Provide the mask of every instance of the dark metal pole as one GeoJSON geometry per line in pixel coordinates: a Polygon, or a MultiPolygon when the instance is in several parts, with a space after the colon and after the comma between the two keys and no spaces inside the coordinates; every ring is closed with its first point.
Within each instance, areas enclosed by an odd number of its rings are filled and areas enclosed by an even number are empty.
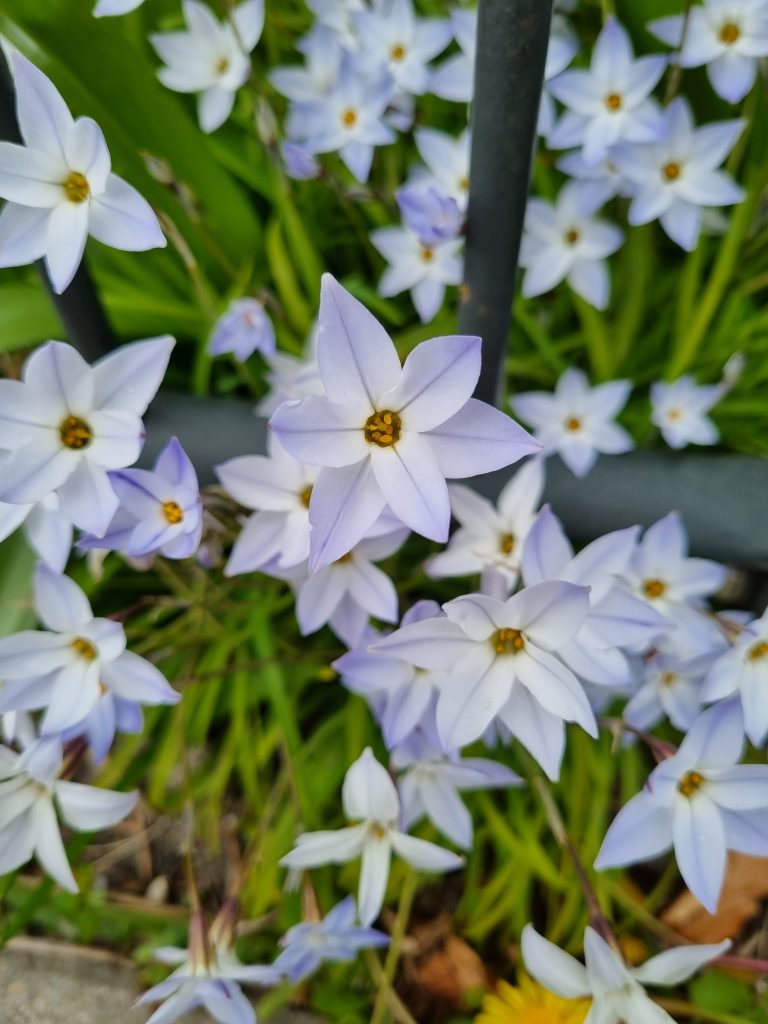
{"type": "Polygon", "coordinates": [[[520,242],[528,194],[529,180],[551,23],[552,0],[479,0],[474,97],[471,112],[472,145],[467,230],[465,285],[462,291],[459,319],[459,332],[479,335],[483,340],[483,365],[475,397],[497,405],[502,397],[505,359],[520,242]]]}
{"type": "MultiPolygon", "coordinates": [[[[81,263],[70,286],[60,295],[54,292],[43,262],[39,261],[37,266],[44,284],[65,330],[67,337],[87,360],[93,361],[113,348],[116,340],[85,263],[81,263]]],[[[15,93],[11,72],[1,48],[0,50],[0,139],[18,143],[22,142],[16,115],[15,93]]]]}

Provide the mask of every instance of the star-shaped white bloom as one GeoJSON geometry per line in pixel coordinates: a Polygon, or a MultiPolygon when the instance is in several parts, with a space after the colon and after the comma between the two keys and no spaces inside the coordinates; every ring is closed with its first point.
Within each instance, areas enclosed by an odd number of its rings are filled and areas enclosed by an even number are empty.
{"type": "Polygon", "coordinates": [[[472,489],[461,485],[450,485],[449,490],[453,518],[461,525],[452,535],[446,549],[429,559],[426,567],[428,575],[438,578],[478,574],[490,567],[502,573],[510,590],[517,582],[524,541],[534,521],[544,488],[544,465],[542,459],[532,459],[525,463],[511,478],[502,490],[495,506],[472,489]]]}
{"type": "Polygon", "coordinates": [[[454,199],[461,211],[466,210],[468,200],[470,149],[470,137],[468,128],[457,138],[436,129],[424,127],[416,130],[415,139],[418,152],[426,167],[416,169],[409,180],[409,184],[423,188],[433,187],[442,195],[454,199]]]}
{"type": "Polygon", "coordinates": [[[319,470],[296,460],[270,435],[267,456],[243,456],[234,458],[216,467],[216,474],[223,487],[239,504],[255,511],[245,521],[233,548],[224,573],[228,576],[259,570],[274,562],[277,569],[288,570],[297,567],[308,559],[310,544],[309,501],[319,470]]]}
{"type": "Polygon", "coordinates": [[[561,375],[553,393],[539,392],[527,392],[515,396],[511,403],[516,414],[533,426],[536,438],[542,443],[545,456],[558,453],[575,476],[585,476],[594,465],[599,454],[618,454],[631,450],[634,446],[630,435],[614,421],[625,405],[631,389],[631,382],[621,380],[611,381],[591,387],[584,373],[576,368],[570,368],[561,375]]]}
{"type": "Polygon", "coordinates": [[[412,95],[420,95],[427,91],[430,78],[428,62],[447,46],[452,37],[451,24],[448,20],[416,18],[412,0],[374,0],[372,7],[353,16],[362,58],[386,67],[399,90],[412,95]]]}
{"type": "Polygon", "coordinates": [[[372,645],[372,650],[385,652],[421,668],[451,672],[437,698],[436,723],[443,750],[453,751],[479,738],[497,718],[525,745],[551,778],[558,774],[564,743],[564,721],[575,721],[594,737],[598,733],[594,715],[581,685],[571,671],[558,658],[555,652],[576,634],[589,612],[588,589],[558,580],[528,587],[504,601],[475,593],[444,604],[445,617],[409,624],[372,645]]]}
{"type": "Polygon", "coordinates": [[[628,216],[630,224],[636,225],[648,223],[658,219],[669,237],[687,251],[693,250],[697,244],[702,224],[702,208],[728,206],[741,202],[744,197],[743,191],[726,172],[718,169],[732,149],[745,125],[743,120],[723,121],[696,128],[690,108],[684,97],[677,97],[663,113],[664,135],[657,141],[640,145],[621,144],[613,150],[612,157],[621,172],[633,186],[633,196],[628,216]]]}
{"type": "Polygon", "coordinates": [[[659,137],[661,131],[658,106],[649,97],[665,70],[667,58],[656,55],[635,59],[630,38],[615,17],[607,19],[595,45],[589,70],[568,70],[549,83],[549,91],[569,109],[548,136],[548,145],[557,149],[582,146],[585,160],[594,164],[603,159],[610,147],[622,140],[634,142],[648,142],[659,137]]]}
{"type": "Polygon", "coordinates": [[[316,25],[330,29],[344,48],[349,51],[357,50],[358,40],[354,19],[358,13],[368,9],[367,0],[307,0],[307,6],[316,18],[316,25]]]}
{"type": "Polygon", "coordinates": [[[672,382],[657,381],[651,385],[652,422],[659,428],[666,443],[672,448],[680,449],[689,444],[712,445],[718,443],[719,435],[717,428],[707,414],[723,396],[724,390],[722,385],[697,385],[693,376],[683,376],[672,382]]]}
{"type": "Polygon", "coordinates": [[[457,753],[449,755],[442,752],[438,744],[429,740],[423,732],[413,734],[407,742],[392,752],[392,764],[399,772],[398,785],[403,811],[403,827],[407,829],[425,817],[447,838],[461,848],[471,850],[473,838],[472,817],[458,793],[465,791],[520,786],[524,783],[516,774],[500,762],[482,758],[463,758],[457,753]]]}
{"type": "Polygon", "coordinates": [[[703,701],[716,701],[738,693],[743,707],[746,734],[755,746],[762,747],[768,737],[768,609],[762,616],[747,626],[740,632],[731,649],[720,655],[708,669],[701,693],[703,701]]]}
{"type": "Polygon", "coordinates": [[[300,41],[297,47],[305,57],[305,65],[290,65],[274,68],[269,75],[270,82],[282,95],[295,102],[312,100],[329,92],[338,76],[343,50],[335,33],[328,27],[318,24],[300,41]]]}
{"type": "Polygon", "coordinates": [[[139,1006],[163,1000],[162,1004],[150,1017],[147,1024],[169,1024],[196,1008],[202,1006],[218,1024],[256,1024],[256,1015],[250,1002],[241,991],[240,984],[271,986],[282,980],[282,972],[272,966],[242,964],[233,951],[235,917],[230,905],[226,904],[206,931],[206,924],[200,911],[193,912],[189,928],[189,944],[187,949],[176,947],[162,947],[153,951],[153,959],[176,968],[169,977],[142,994],[135,1005],[139,1006]]]}
{"type": "Polygon", "coordinates": [[[622,687],[632,682],[633,674],[625,652],[647,644],[668,630],[665,618],[627,590],[621,578],[633,557],[638,529],[633,527],[608,533],[584,547],[576,555],[556,516],[545,506],[538,515],[526,538],[522,554],[522,575],[526,586],[549,580],[562,580],[587,588],[589,593],[589,613],[573,638],[560,644],[557,649],[558,656],[579,679],[599,686],[622,687]]]}
{"type": "Polygon", "coordinates": [[[4,460],[0,484],[0,501],[21,505],[42,502],[55,492],[60,510],[71,523],[96,536],[103,535],[120,504],[107,472],[134,464],[143,446],[144,430],[141,418],[158,388],[166,369],[175,339],[164,337],[126,345],[89,366],[74,348],[62,342],[51,342],[34,351],[24,364],[21,381],[0,380],[0,433],[3,446],[12,453],[4,460]]]}
{"type": "Polygon", "coordinates": [[[520,254],[520,264],[525,270],[522,286],[523,296],[532,297],[547,293],[564,279],[575,292],[598,309],[604,309],[609,302],[611,286],[605,260],[622,246],[624,233],[616,226],[594,216],[602,204],[602,195],[585,183],[571,180],[563,187],[554,203],[533,197],[528,202],[520,254]]]}
{"type": "Polygon", "coordinates": [[[382,68],[371,76],[369,67],[361,64],[362,58],[345,55],[333,85],[325,94],[294,104],[287,121],[287,131],[290,138],[298,142],[311,154],[338,152],[340,157],[358,181],[365,182],[369,175],[375,147],[394,142],[395,134],[383,119],[393,95],[394,83],[388,72],[382,68]]]}
{"type": "Polygon", "coordinates": [[[662,41],[677,49],[683,46],[677,58],[681,67],[688,68],[706,65],[709,79],[717,94],[730,103],[737,103],[745,97],[755,82],[758,59],[768,55],[768,4],[763,0],[704,0],[704,4],[691,6],[687,16],[677,15],[654,20],[647,28],[662,41]]]}
{"type": "Polygon", "coordinates": [[[329,275],[324,275],[321,293],[318,362],[326,396],[283,403],[269,423],[283,446],[296,458],[322,467],[310,498],[310,572],[341,558],[362,538],[386,506],[408,527],[436,541],[446,540],[451,509],[445,477],[473,476],[506,465],[540,448],[527,432],[499,411],[470,397],[480,371],[480,339],[460,336],[443,337],[418,344],[402,366],[394,344],[376,319],[329,275]]]}
{"type": "Polygon", "coordinates": [[[52,82],[18,52],[12,53],[12,61],[18,120],[24,145],[0,141],[0,198],[8,200],[0,216],[0,267],[22,266],[43,258],[55,292],[65,291],[81,262],[88,234],[110,247],[138,252],[167,244],[152,208],[131,185],[111,172],[111,159],[102,131],[90,117],[74,118],[52,82]]]}
{"type": "Polygon", "coordinates": [[[304,356],[301,358],[279,351],[264,355],[269,368],[266,374],[269,390],[266,396],[255,406],[258,414],[265,417],[271,416],[283,401],[300,399],[312,395],[322,395],[324,390],[320,377],[316,354],[316,343],[317,325],[314,326],[308,340],[304,356]]]}
{"type": "Polygon", "coordinates": [[[383,297],[390,297],[410,289],[414,305],[423,323],[428,323],[434,319],[443,302],[446,286],[459,284],[463,276],[463,260],[460,254],[463,247],[462,239],[427,244],[409,227],[385,227],[373,231],[370,236],[373,245],[389,263],[379,283],[378,290],[383,297]]]}
{"type": "Polygon", "coordinates": [[[643,790],[625,805],[609,828],[595,864],[598,871],[656,858],[673,847],[678,866],[689,889],[712,915],[716,912],[725,874],[728,849],[759,857],[768,856],[768,765],[737,764],[744,746],[744,721],[739,701],[732,700],[713,706],[701,714],[687,734],[675,755],[661,762],[648,779],[643,790]]]}
{"type": "Polygon", "coordinates": [[[674,630],[675,642],[680,653],[699,654],[721,644],[721,630],[707,614],[704,599],[722,588],[727,576],[726,567],[710,560],[688,557],[688,539],[684,525],[678,513],[669,513],[646,530],[636,548],[629,565],[624,572],[624,577],[634,593],[667,619],[674,630]]]}
{"type": "Polygon", "coordinates": [[[41,727],[42,734],[56,734],[80,725],[98,703],[103,688],[120,697],[150,705],[177,703],[180,697],[154,665],[126,649],[125,631],[120,623],[105,618],[95,618],[85,594],[72,580],[38,564],[35,574],[35,604],[37,612],[47,631],[27,630],[0,639],[0,679],[6,680],[0,688],[0,711],[46,708],[41,727]]]}
{"type": "MultiPolygon", "coordinates": [[[[40,559],[56,572],[63,572],[67,563],[72,546],[73,536],[73,527],[71,522],[61,510],[58,497],[54,492],[38,502],[26,504],[13,504],[0,502],[0,541],[4,540],[19,528],[23,526],[25,538],[40,559]]],[[[0,482],[3,478],[3,457],[0,455],[0,482]]]]}
{"type": "Polygon", "coordinates": [[[682,946],[672,948],[648,960],[639,967],[629,968],[619,952],[610,945],[591,926],[585,930],[584,947],[586,966],[541,936],[529,923],[522,933],[522,953],[528,973],[548,990],[566,999],[592,998],[592,1005],[587,1019],[592,1024],[675,1024],[673,1018],[647,995],[644,985],[675,986],[686,980],[701,967],[723,954],[731,946],[730,939],[714,945],[682,946]]]}
{"type": "MultiPolygon", "coordinates": [[[[389,748],[402,743],[418,728],[423,726],[428,715],[433,717],[436,695],[449,676],[446,671],[421,669],[408,662],[380,651],[370,651],[371,637],[363,637],[360,644],[335,661],[332,667],[338,671],[345,686],[368,700],[380,724],[385,742],[389,748]]],[[[422,600],[409,609],[402,618],[401,625],[444,616],[437,602],[422,600]]]]}
{"type": "Polygon", "coordinates": [[[431,73],[430,92],[446,100],[467,103],[472,99],[474,84],[474,71],[477,31],[477,8],[469,9],[457,8],[451,11],[451,21],[454,37],[460,48],[460,53],[450,57],[431,73]]]}
{"type": "Polygon", "coordinates": [[[138,793],[121,793],[63,780],[58,777],[63,767],[62,744],[58,737],[47,737],[36,741],[19,755],[4,746],[0,746],[0,876],[23,865],[34,856],[46,873],[68,891],[77,892],[78,888],[67,859],[57,820],[57,808],[65,824],[78,831],[94,831],[112,826],[127,816],[135,806],[138,798],[138,793]]]}
{"type": "Polygon", "coordinates": [[[247,81],[251,68],[249,55],[261,37],[264,21],[264,0],[247,0],[233,8],[227,21],[219,21],[205,4],[195,0],[182,0],[186,30],[150,35],[150,41],[165,65],[158,72],[159,79],[168,88],[178,92],[199,94],[198,113],[200,127],[209,134],[222,125],[230,115],[237,90],[247,81]]]}
{"type": "Polygon", "coordinates": [[[304,833],[298,837],[295,848],[281,859],[281,864],[293,869],[309,868],[331,863],[344,863],[358,857],[362,858],[358,897],[358,910],[361,924],[367,926],[373,923],[380,911],[384,901],[389,874],[391,855],[395,853],[419,870],[444,872],[458,869],[464,863],[462,858],[432,843],[409,835],[401,830],[399,823],[401,811],[397,789],[385,768],[375,758],[370,748],[366,749],[347,771],[342,790],[342,801],[346,817],[359,823],[341,830],[304,833]]]}
{"type": "Polygon", "coordinates": [[[624,709],[624,719],[637,729],[647,730],[652,728],[665,716],[674,727],[684,732],[689,730],[701,711],[703,701],[702,684],[708,669],[717,655],[710,652],[693,656],[680,655],[673,650],[667,651],[662,643],[661,648],[650,657],[643,668],[641,685],[624,709]]]}
{"type": "Polygon", "coordinates": [[[320,921],[305,921],[290,928],[280,941],[281,951],[273,965],[275,970],[287,975],[295,984],[312,974],[324,963],[348,962],[355,959],[361,949],[382,947],[389,945],[389,936],[374,929],[362,927],[356,924],[356,907],[354,897],[348,896],[338,904],[320,921]]]}
{"type": "Polygon", "coordinates": [[[386,516],[383,535],[377,535],[376,527],[347,554],[297,583],[296,614],[302,636],[314,633],[327,623],[347,646],[353,647],[359,644],[371,616],[382,621],[393,623],[398,620],[398,598],[396,589],[390,578],[373,563],[390,557],[401,547],[410,532],[402,527],[392,530],[393,517],[386,516]]]}

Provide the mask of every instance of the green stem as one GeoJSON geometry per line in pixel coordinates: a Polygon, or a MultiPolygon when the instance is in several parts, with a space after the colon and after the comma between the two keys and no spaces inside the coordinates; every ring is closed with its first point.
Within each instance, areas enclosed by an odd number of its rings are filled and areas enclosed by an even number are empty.
{"type": "Polygon", "coordinates": [[[606,326],[605,322],[599,312],[582,298],[574,293],[573,298],[575,307],[580,320],[587,347],[593,376],[597,381],[609,379],[611,374],[611,361],[606,326]]]}
{"type": "Polygon", "coordinates": [[[383,1024],[390,994],[393,990],[393,983],[407,928],[411,909],[417,886],[417,877],[414,869],[408,868],[407,872],[402,884],[398,908],[383,970],[383,974],[375,1002],[370,1024],[383,1024]]]}
{"type": "Polygon", "coordinates": [[[669,1013],[702,1021],[711,1022],[711,1024],[744,1024],[744,1017],[726,1013],[715,1012],[699,1005],[690,1004],[682,1000],[662,998],[656,998],[654,1001],[669,1013]]]}
{"type": "Polygon", "coordinates": [[[615,347],[610,360],[611,367],[610,376],[624,376],[624,364],[637,336],[647,304],[647,288],[652,270],[652,255],[651,246],[652,230],[649,224],[633,230],[628,245],[627,286],[621,311],[615,327],[615,347]]]}
{"type": "Polygon", "coordinates": [[[694,361],[702,342],[721,303],[738,264],[743,243],[748,234],[761,201],[768,173],[765,166],[758,166],[752,177],[746,198],[735,210],[731,223],[720,248],[705,289],[696,306],[686,332],[680,334],[676,337],[672,355],[667,371],[668,379],[674,379],[686,371],[694,361]]]}

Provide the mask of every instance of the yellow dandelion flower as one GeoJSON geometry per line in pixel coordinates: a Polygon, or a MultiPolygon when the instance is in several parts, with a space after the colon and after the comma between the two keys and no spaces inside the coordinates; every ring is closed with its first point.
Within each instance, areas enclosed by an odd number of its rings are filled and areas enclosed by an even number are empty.
{"type": "Polygon", "coordinates": [[[503,981],[499,982],[494,993],[485,996],[481,1013],[475,1019],[474,1024],[583,1024],[591,1002],[586,999],[563,999],[549,992],[525,975],[521,974],[516,988],[503,981]]]}

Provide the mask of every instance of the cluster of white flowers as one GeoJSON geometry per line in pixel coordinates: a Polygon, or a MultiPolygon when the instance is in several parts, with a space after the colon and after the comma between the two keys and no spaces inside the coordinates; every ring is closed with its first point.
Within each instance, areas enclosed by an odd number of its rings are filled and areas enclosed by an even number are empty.
{"type": "MultiPolygon", "coordinates": [[[[348,650],[333,663],[345,688],[364,697],[381,732],[387,765],[367,747],[347,770],[340,798],[347,827],[300,834],[281,862],[293,872],[361,859],[357,898],[291,928],[272,967],[246,967],[234,957],[231,911],[209,927],[194,913],[188,950],[160,949],[158,958],[178,969],[143,1000],[167,1000],[151,1020],[165,1023],[200,1004],[222,1023],[249,1024],[255,1017],[238,984],[301,980],[325,961],[347,960],[388,938],[372,928],[385,902],[393,853],[420,871],[459,870],[463,856],[410,833],[423,818],[462,852],[472,848],[474,826],[461,792],[524,785],[499,759],[466,756],[467,745],[524,746],[552,781],[559,778],[570,722],[597,738],[605,704],[621,700],[627,736],[667,720],[685,736],[614,819],[594,866],[601,871],[673,852],[686,885],[710,912],[718,906],[729,850],[768,856],[768,766],[741,762],[747,741],[761,749],[768,738],[768,617],[716,612],[709,602],[726,581],[724,566],[689,555],[685,527],[674,512],[652,525],[611,532],[576,552],[544,497],[545,456],[557,451],[577,476],[587,474],[599,454],[626,452],[633,441],[616,421],[632,384],[619,379],[591,387],[580,370],[566,370],[553,393],[518,394],[512,407],[536,432],[531,435],[504,413],[472,397],[480,372],[480,338],[448,335],[419,343],[403,362],[381,323],[334,278],[324,275],[317,334],[306,360],[281,355],[261,300],[238,299],[214,330],[211,350],[244,359],[258,349],[270,365],[270,392],[259,407],[271,420],[268,453],[231,459],[216,469],[221,486],[246,512],[223,574],[265,573],[292,587],[302,636],[328,625],[348,650]],[[412,532],[444,546],[423,567],[432,578],[473,577],[465,593],[441,605],[425,599],[401,610],[396,585],[379,564],[395,556],[412,532]],[[528,456],[494,503],[456,481],[507,467],[528,456]]],[[[7,745],[0,747],[0,873],[32,859],[67,889],[76,889],[57,821],[82,831],[108,827],[129,814],[138,798],[71,781],[84,749],[102,761],[118,732],[139,732],[144,708],[181,699],[152,663],[128,650],[120,621],[95,616],[83,590],[65,574],[77,528],[78,550],[119,551],[137,567],[151,557],[186,558],[197,553],[203,533],[202,501],[194,468],[176,439],[170,439],[151,471],[134,467],[144,443],[143,416],[163,377],[174,342],[166,336],[125,346],[92,366],[64,342],[49,342],[27,358],[20,380],[0,380],[0,538],[22,525],[40,558],[34,577],[35,612],[43,628],[0,638],[0,713],[7,745]]],[[[697,244],[704,208],[737,204],[742,191],[720,168],[744,128],[740,119],[697,128],[682,96],[662,110],[652,95],[669,63],[660,54],[635,58],[627,32],[608,17],[587,69],[565,70],[578,51],[575,36],[557,11],[539,128],[550,149],[572,149],[558,165],[573,177],[553,203],[531,200],[523,245],[524,295],[540,295],[564,280],[590,303],[605,307],[611,288],[604,260],[621,246],[623,234],[595,214],[613,196],[628,198],[631,225],[659,219],[666,233],[686,250],[697,244]]],[[[283,157],[297,178],[320,174],[316,155],[336,151],[358,181],[367,181],[375,148],[413,125],[413,98],[429,92],[460,103],[471,99],[476,13],[458,9],[450,21],[418,18],[410,0],[310,0],[316,24],[299,45],[306,64],[275,69],[272,82],[291,102],[283,157]],[[430,64],[455,38],[460,52],[430,64]]],[[[56,290],[64,290],[77,270],[87,235],[129,251],[165,244],[155,214],[129,185],[112,174],[104,136],[89,118],[74,119],[51,82],[16,53],[13,62],[23,146],[0,142],[0,263],[19,266],[44,256],[56,290]]],[[[419,127],[414,136],[422,162],[397,195],[404,225],[374,231],[372,242],[390,264],[379,286],[386,297],[409,289],[421,320],[434,319],[448,286],[462,281],[461,235],[468,194],[470,138],[419,127]]],[[[675,985],[721,954],[728,944],[670,949],[637,968],[628,967],[609,936],[587,929],[584,967],[527,927],[521,944],[529,972],[561,997],[593,999],[590,1020],[634,1024],[672,1020],[645,994],[644,985],[675,985]]],[[[199,94],[200,127],[211,132],[225,121],[249,72],[265,16],[262,0],[245,0],[221,22],[199,0],[183,0],[186,30],[152,36],[167,87],[199,94]]],[[[650,26],[688,68],[706,64],[714,89],[731,103],[741,100],[754,82],[756,58],[768,53],[768,0],[705,0],[687,19],[664,18],[650,26]]],[[[715,443],[719,435],[708,414],[739,372],[729,365],[720,384],[699,387],[692,377],[653,384],[651,417],[670,447],[715,443]]],[[[98,0],[97,16],[128,13],[142,0],[98,0]]]]}

